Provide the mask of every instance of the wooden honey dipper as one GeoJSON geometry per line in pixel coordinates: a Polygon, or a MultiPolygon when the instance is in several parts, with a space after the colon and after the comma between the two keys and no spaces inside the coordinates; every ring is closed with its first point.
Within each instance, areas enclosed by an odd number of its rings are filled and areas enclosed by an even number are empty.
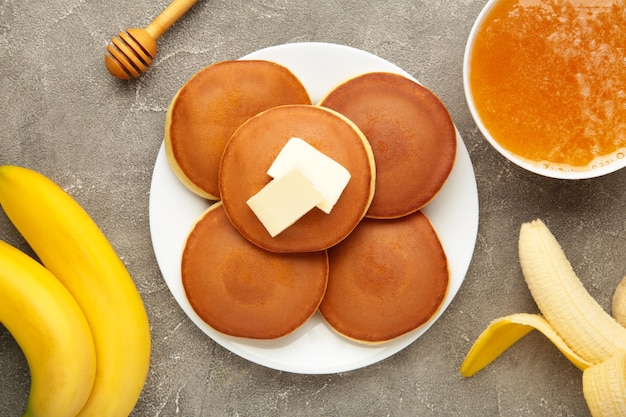
{"type": "Polygon", "coordinates": [[[108,52],[105,56],[105,65],[109,72],[114,76],[120,79],[136,78],[143,74],[152,63],[156,56],[157,46],[157,40],[183,15],[195,4],[198,0],[175,0],[167,7],[145,28],[130,28],[118,34],[107,47],[108,52]]]}

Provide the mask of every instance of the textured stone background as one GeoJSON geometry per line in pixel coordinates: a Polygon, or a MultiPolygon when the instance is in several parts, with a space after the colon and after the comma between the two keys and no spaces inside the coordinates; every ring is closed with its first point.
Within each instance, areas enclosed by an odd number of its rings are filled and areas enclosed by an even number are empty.
{"type": "MultiPolygon", "coordinates": [[[[485,0],[391,0],[383,2],[348,0],[299,1],[291,0],[202,0],[160,40],[157,60],[147,74],[135,82],[121,82],[108,75],[103,64],[104,48],[113,35],[127,27],[144,27],[166,6],[168,1],[0,0],[0,164],[19,164],[41,171],[62,185],[87,209],[105,232],[131,272],[145,302],[152,323],[153,349],[151,372],[133,416],[397,416],[588,416],[581,390],[581,374],[542,335],[531,333],[485,370],[468,380],[458,375],[459,364],[477,336],[492,319],[509,313],[538,311],[520,274],[516,246],[520,223],[540,216],[556,235],[591,294],[607,309],[617,281],[626,273],[626,216],[626,170],[594,180],[569,182],[543,178],[524,171],[507,162],[488,145],[473,122],[465,102],[462,85],[462,60],[468,33],[485,0]],[[160,145],[166,108],[175,92],[192,74],[210,63],[236,58],[263,47],[306,40],[345,44],[374,53],[400,66],[438,94],[449,109],[471,155],[477,179],[480,205],[480,225],[474,257],[462,288],[444,315],[422,338],[391,358],[363,369],[339,374],[308,376],[275,371],[246,361],[217,345],[188,320],[171,295],[162,278],[152,250],[148,220],[149,185],[155,158],[160,145]]],[[[0,326],[0,416],[19,416],[28,396],[29,374],[23,355],[8,332],[0,326]]],[[[4,215],[0,213],[0,238],[28,251],[26,245],[4,215]]]]}

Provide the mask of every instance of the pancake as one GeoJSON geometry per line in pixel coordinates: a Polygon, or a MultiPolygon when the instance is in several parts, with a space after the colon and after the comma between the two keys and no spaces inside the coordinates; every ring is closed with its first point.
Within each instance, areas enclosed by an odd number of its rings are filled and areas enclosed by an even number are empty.
{"type": "Polygon", "coordinates": [[[198,316],[212,328],[227,335],[257,339],[275,339],[291,333],[307,321],[316,311],[326,289],[328,273],[327,251],[302,254],[274,254],[261,249],[247,241],[232,227],[225,214],[222,204],[218,202],[212,205],[200,218],[189,233],[183,252],[181,267],[182,283],[188,300],[198,316]]]}
{"type": "Polygon", "coordinates": [[[179,180],[193,192],[205,198],[213,200],[219,199],[218,182],[219,162],[225,145],[231,135],[244,121],[260,112],[275,106],[286,104],[311,104],[310,98],[305,88],[297,77],[286,68],[273,62],[254,60],[241,60],[216,63],[202,69],[187,81],[174,97],[166,113],[165,126],[165,148],[168,161],[179,180]]]}
{"type": "Polygon", "coordinates": [[[374,194],[375,168],[372,152],[368,142],[358,128],[346,118],[332,110],[310,105],[288,105],[273,108],[249,119],[233,134],[224,151],[220,168],[219,187],[225,210],[232,223],[243,236],[260,247],[273,252],[309,252],[327,249],[344,239],[365,215],[374,194]],[[340,164],[350,172],[351,177],[339,199],[329,214],[314,208],[277,236],[272,237],[248,205],[247,200],[261,190],[271,179],[266,172],[281,150],[292,137],[300,138],[340,164]]]}
{"type": "Polygon", "coordinates": [[[449,270],[446,256],[436,233],[427,217],[420,211],[397,219],[364,219],[348,238],[328,251],[330,270],[327,290],[319,309],[323,317],[336,332],[354,341],[371,344],[386,342],[411,332],[430,320],[440,308],[447,292],[449,283],[449,270]]]}
{"type": "Polygon", "coordinates": [[[435,197],[445,182],[453,167],[456,153],[456,131],[452,120],[445,106],[430,90],[407,78],[396,74],[380,72],[360,75],[346,81],[334,88],[319,104],[342,113],[354,122],[366,136],[372,147],[377,167],[376,194],[366,216],[374,218],[396,218],[419,210],[435,197]]]}

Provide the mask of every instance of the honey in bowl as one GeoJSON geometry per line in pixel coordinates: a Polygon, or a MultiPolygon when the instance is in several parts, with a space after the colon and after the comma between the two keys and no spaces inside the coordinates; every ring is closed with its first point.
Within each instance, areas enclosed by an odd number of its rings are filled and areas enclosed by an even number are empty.
{"type": "Polygon", "coordinates": [[[626,2],[619,0],[499,0],[484,9],[482,19],[475,25],[466,56],[465,71],[466,92],[474,115],[486,136],[510,153],[522,159],[522,163],[543,171],[566,172],[579,172],[597,170],[609,172],[624,165],[626,149],[626,2]]]}

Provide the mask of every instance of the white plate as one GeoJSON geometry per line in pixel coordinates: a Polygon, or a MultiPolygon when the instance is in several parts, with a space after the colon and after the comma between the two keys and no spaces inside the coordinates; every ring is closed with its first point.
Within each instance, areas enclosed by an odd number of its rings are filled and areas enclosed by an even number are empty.
{"type": "MultiPolygon", "coordinates": [[[[333,332],[318,313],[294,333],[275,341],[259,341],[230,337],[215,331],[207,325],[195,314],[186,298],[181,282],[180,267],[183,246],[188,232],[202,212],[208,207],[208,203],[187,190],[175,177],[169,166],[162,145],[156,160],[152,179],[149,208],[151,236],[156,257],[164,278],[175,299],[193,322],[217,343],[232,352],[248,360],[273,369],[304,374],[322,374],[342,372],[361,368],[382,360],[400,351],[420,337],[440,317],[460,288],[472,258],[478,230],[478,196],[473,168],[465,145],[457,132],[458,149],[455,165],[448,180],[438,195],[424,210],[438,232],[449,260],[451,275],[450,287],[441,309],[429,322],[407,335],[378,346],[368,346],[351,342],[333,332]]],[[[289,68],[304,83],[313,101],[317,102],[334,86],[349,77],[371,71],[385,71],[399,73],[412,78],[406,72],[382,58],[351,47],[321,43],[296,43],[272,47],[253,52],[241,59],[262,59],[277,62],[289,68]]]]}

